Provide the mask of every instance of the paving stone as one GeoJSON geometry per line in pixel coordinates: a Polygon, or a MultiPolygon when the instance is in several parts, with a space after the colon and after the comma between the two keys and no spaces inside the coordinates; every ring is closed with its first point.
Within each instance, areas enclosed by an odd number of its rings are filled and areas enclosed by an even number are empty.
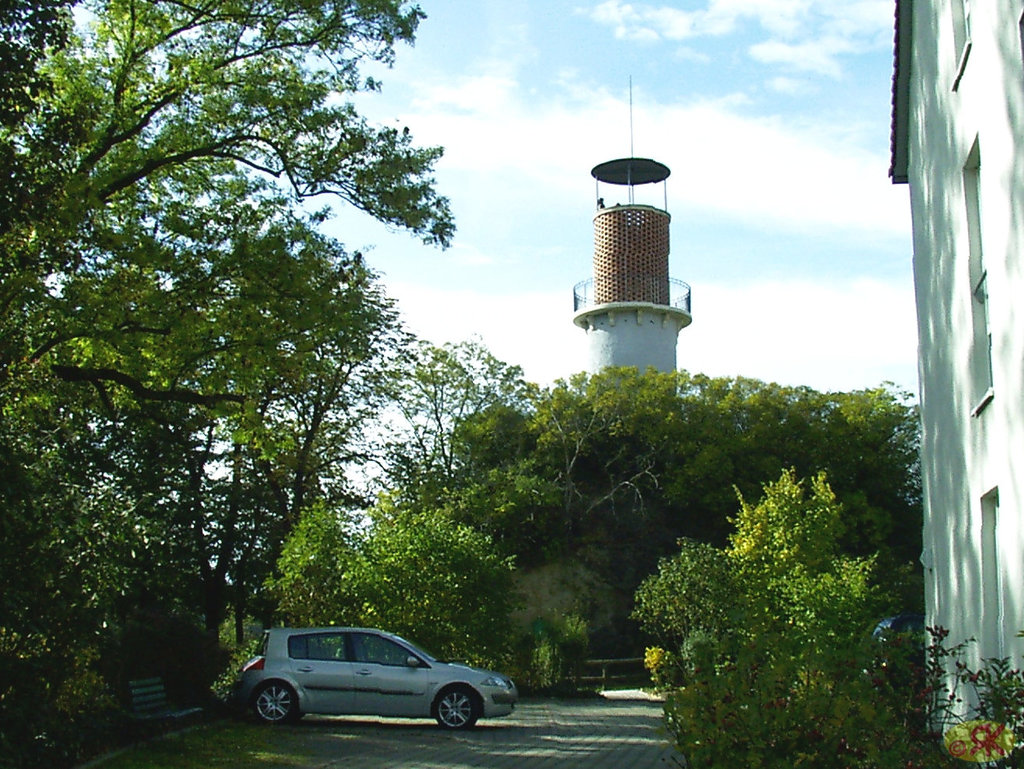
{"type": "Polygon", "coordinates": [[[293,727],[275,728],[274,741],[293,754],[301,754],[309,762],[299,767],[294,763],[275,764],[272,759],[260,765],[269,769],[286,766],[292,769],[678,769],[683,765],[667,742],[661,728],[662,704],[644,699],[609,700],[529,700],[521,703],[511,717],[481,721],[474,729],[463,732],[445,732],[431,722],[392,719],[308,717],[293,727]]]}

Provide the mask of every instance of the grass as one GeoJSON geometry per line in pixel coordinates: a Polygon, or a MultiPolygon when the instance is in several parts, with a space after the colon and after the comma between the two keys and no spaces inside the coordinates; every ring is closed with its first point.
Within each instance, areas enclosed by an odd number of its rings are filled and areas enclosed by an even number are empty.
{"type": "Polygon", "coordinates": [[[281,740],[273,728],[232,720],[222,720],[217,722],[163,737],[118,752],[89,764],[96,769],[248,769],[252,767],[296,767],[308,765],[307,758],[294,740],[281,740]]]}

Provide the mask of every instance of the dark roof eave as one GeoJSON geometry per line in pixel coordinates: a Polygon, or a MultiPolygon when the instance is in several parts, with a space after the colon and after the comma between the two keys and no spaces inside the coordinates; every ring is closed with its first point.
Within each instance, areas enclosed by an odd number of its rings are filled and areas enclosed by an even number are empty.
{"type": "Polygon", "coordinates": [[[912,43],[912,0],[895,0],[894,67],[892,83],[892,105],[890,147],[891,151],[891,159],[889,173],[893,183],[907,183],[909,179],[908,168],[910,75],[912,43]]]}

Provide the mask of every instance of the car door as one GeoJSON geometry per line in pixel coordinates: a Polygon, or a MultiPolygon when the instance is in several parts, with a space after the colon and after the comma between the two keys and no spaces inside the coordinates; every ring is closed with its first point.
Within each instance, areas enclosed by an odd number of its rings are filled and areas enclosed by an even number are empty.
{"type": "Polygon", "coordinates": [[[299,634],[291,636],[288,645],[291,670],[294,679],[302,689],[304,694],[303,711],[312,713],[333,714],[352,714],[355,710],[354,664],[349,657],[346,633],[340,632],[299,634]]]}
{"type": "Polygon", "coordinates": [[[355,706],[358,713],[387,716],[417,716],[430,717],[431,671],[426,662],[419,661],[417,665],[409,665],[410,657],[416,658],[408,649],[388,638],[372,633],[353,633],[352,637],[355,660],[354,668],[355,680],[355,706]]]}

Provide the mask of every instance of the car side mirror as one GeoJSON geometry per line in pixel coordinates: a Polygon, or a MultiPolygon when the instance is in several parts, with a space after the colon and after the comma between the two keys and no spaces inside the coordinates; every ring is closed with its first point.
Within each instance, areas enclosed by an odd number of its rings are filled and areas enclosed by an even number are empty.
{"type": "Polygon", "coordinates": [[[413,655],[408,655],[406,662],[406,666],[416,668],[421,667],[421,662],[417,657],[413,655]]]}

